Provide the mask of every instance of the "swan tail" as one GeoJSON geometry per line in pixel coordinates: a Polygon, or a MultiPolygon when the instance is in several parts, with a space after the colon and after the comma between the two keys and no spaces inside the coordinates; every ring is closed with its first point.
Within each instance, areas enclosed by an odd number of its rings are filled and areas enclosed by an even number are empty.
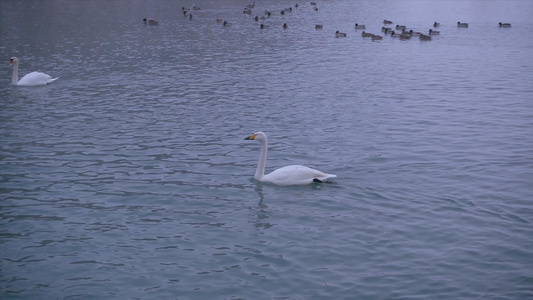
{"type": "Polygon", "coordinates": [[[323,174],[326,176],[322,176],[317,178],[313,178],[313,182],[316,183],[321,183],[325,182],[327,183],[331,183],[331,179],[337,177],[337,175],[333,174],[323,174]]]}
{"type": "Polygon", "coordinates": [[[52,78],[48,79],[46,83],[50,83],[60,78],[58,77],[56,78],[52,78]]]}

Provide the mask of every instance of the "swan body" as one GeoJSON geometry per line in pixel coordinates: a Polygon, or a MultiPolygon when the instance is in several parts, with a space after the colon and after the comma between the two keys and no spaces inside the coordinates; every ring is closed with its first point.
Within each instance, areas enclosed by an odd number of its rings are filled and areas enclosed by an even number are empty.
{"type": "Polygon", "coordinates": [[[34,86],[45,85],[54,81],[59,78],[53,78],[49,75],[41,72],[32,72],[24,76],[19,80],[18,77],[18,65],[19,61],[17,57],[13,57],[9,60],[8,64],[13,64],[14,66],[13,74],[12,79],[12,84],[20,86],[34,86]]]}
{"type": "Polygon", "coordinates": [[[247,140],[257,140],[261,142],[261,152],[257,168],[254,177],[258,182],[267,182],[282,186],[299,185],[307,185],[316,182],[324,182],[337,176],[333,174],[327,174],[317,170],[301,165],[292,165],[279,168],[268,174],[264,174],[265,170],[268,144],[266,134],[262,132],[257,132],[252,135],[244,139],[247,140]]]}

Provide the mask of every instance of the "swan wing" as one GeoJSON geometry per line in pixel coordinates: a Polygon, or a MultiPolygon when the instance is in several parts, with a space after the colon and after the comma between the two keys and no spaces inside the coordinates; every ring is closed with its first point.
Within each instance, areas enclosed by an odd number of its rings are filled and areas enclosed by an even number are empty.
{"type": "Polygon", "coordinates": [[[58,79],[59,78],[53,78],[49,75],[41,72],[31,72],[20,79],[17,85],[26,86],[31,86],[44,85],[48,83],[50,83],[58,79]]]}
{"type": "Polygon", "coordinates": [[[307,185],[312,183],[316,181],[326,181],[337,176],[333,174],[327,174],[322,172],[305,166],[297,165],[291,165],[277,169],[270,173],[264,176],[262,181],[274,183],[274,184],[283,186],[294,185],[307,185]]]}

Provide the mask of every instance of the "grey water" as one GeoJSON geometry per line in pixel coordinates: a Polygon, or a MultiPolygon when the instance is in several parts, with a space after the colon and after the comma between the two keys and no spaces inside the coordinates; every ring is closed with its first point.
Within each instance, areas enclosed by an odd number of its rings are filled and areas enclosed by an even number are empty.
{"type": "Polygon", "coordinates": [[[104,1],[0,1],[0,79],[0,299],[533,299],[533,1],[363,1],[341,0],[317,1],[318,12],[310,2],[256,1],[252,16],[242,12],[251,1],[104,1]],[[259,156],[260,143],[243,139],[258,130],[269,135],[268,171],[290,164],[300,164],[338,175],[334,183],[283,187],[255,182],[253,177],[259,156]],[[353,24],[366,24],[365,31],[381,35],[384,18],[425,34],[435,21],[441,24],[431,41],[401,40],[386,35],[379,42],[363,37],[353,24]],[[20,58],[19,76],[38,70],[60,79],[46,86],[28,87],[10,85],[13,68],[6,63],[13,56],[20,58]],[[182,14],[182,8],[195,6],[192,19],[182,14]],[[254,21],[253,16],[263,17],[265,9],[273,12],[269,19],[254,21]],[[158,20],[157,26],[143,24],[142,18],[158,20]],[[457,21],[470,23],[468,28],[457,28],[457,21]],[[336,30],[347,33],[346,38],[335,38],[336,30]],[[498,22],[511,23],[511,28],[499,28],[498,22]],[[217,19],[227,20],[233,25],[224,27],[217,19]],[[279,13],[290,6],[293,12],[279,13]]]}

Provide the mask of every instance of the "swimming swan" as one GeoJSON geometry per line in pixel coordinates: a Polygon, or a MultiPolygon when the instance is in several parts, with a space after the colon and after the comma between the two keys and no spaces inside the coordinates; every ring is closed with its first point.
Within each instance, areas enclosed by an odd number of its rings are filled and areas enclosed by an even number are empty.
{"type": "Polygon", "coordinates": [[[12,78],[12,84],[20,86],[32,86],[45,85],[54,81],[59,78],[53,78],[49,75],[39,72],[32,72],[22,77],[19,82],[18,77],[18,65],[19,61],[17,57],[13,57],[9,60],[8,64],[13,64],[14,68],[12,78]]]}
{"type": "Polygon", "coordinates": [[[257,132],[252,135],[244,139],[247,140],[257,140],[261,142],[261,152],[254,178],[258,181],[263,182],[267,182],[282,186],[297,185],[307,185],[316,182],[323,182],[338,176],[331,174],[327,174],[305,166],[299,165],[293,165],[287,166],[277,169],[270,173],[265,175],[265,169],[267,153],[267,136],[262,132],[257,132]]]}

